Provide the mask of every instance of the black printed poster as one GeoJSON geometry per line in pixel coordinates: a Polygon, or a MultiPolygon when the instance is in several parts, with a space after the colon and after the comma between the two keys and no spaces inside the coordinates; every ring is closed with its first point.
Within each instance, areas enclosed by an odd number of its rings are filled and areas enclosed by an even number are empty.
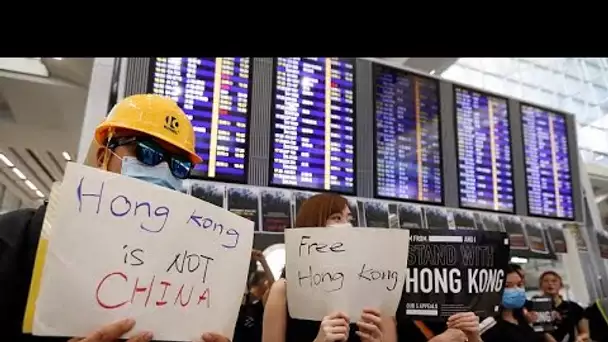
{"type": "Polygon", "coordinates": [[[191,196],[198,198],[204,201],[215,205],[220,207],[224,207],[224,201],[226,190],[226,186],[222,184],[208,182],[196,181],[192,181],[191,190],[191,196]]]}
{"type": "Polygon", "coordinates": [[[398,203],[398,212],[399,218],[400,228],[407,229],[413,228],[416,229],[420,229],[425,228],[425,225],[423,224],[421,207],[409,204],[403,203],[398,203]]]}
{"type": "Polygon", "coordinates": [[[366,202],[359,200],[357,200],[357,208],[358,214],[359,226],[364,227],[366,226],[367,218],[366,220],[365,211],[365,207],[364,203],[366,202]]]}
{"type": "Polygon", "coordinates": [[[181,185],[179,189],[176,189],[181,193],[189,195],[190,193],[192,184],[191,184],[190,180],[186,179],[181,182],[181,185]]]}
{"type": "Polygon", "coordinates": [[[549,254],[549,249],[544,232],[544,229],[541,222],[533,219],[525,219],[525,227],[530,245],[530,250],[533,252],[543,254],[549,254]]]}
{"type": "Polygon", "coordinates": [[[567,253],[567,246],[565,240],[564,232],[561,226],[555,223],[547,224],[546,223],[545,227],[551,244],[555,253],[567,253]]]}
{"type": "Polygon", "coordinates": [[[227,209],[231,212],[247,219],[255,223],[255,231],[259,230],[259,189],[251,187],[231,187],[233,188],[228,188],[227,209]]]}
{"type": "Polygon", "coordinates": [[[389,228],[388,205],[386,202],[376,201],[368,201],[364,203],[366,223],[366,227],[381,228],[389,228]]]}
{"type": "Polygon", "coordinates": [[[530,311],[535,312],[537,318],[532,324],[533,329],[537,332],[552,332],[554,329],[554,320],[552,315],[553,307],[553,301],[551,297],[543,296],[536,296],[531,299],[531,306],[530,311]]]}
{"type": "Polygon", "coordinates": [[[528,250],[529,246],[525,231],[524,225],[521,218],[517,216],[502,216],[501,219],[506,232],[508,235],[511,242],[511,249],[516,250],[528,250]]]}
{"type": "Polygon", "coordinates": [[[286,228],[290,228],[292,226],[291,203],[291,192],[287,190],[275,189],[262,189],[261,194],[262,216],[262,230],[268,232],[283,232],[286,228]]]}
{"type": "Polygon", "coordinates": [[[426,219],[427,227],[430,229],[448,229],[449,227],[447,211],[443,208],[435,207],[424,207],[424,211],[426,219]]]}
{"type": "Polygon", "coordinates": [[[598,231],[596,231],[597,240],[601,258],[606,259],[608,259],[608,237],[606,233],[598,231]]]}
{"type": "Polygon", "coordinates": [[[358,211],[357,198],[347,197],[348,204],[347,204],[351,213],[352,217],[351,225],[352,223],[353,227],[359,227],[360,219],[358,216],[359,212],[358,211]]]}
{"type": "Polygon", "coordinates": [[[583,252],[587,252],[588,250],[585,239],[582,235],[581,229],[581,225],[578,223],[574,222],[572,223],[564,223],[562,227],[571,231],[575,238],[577,246],[578,251],[583,252]]]}
{"type": "Polygon", "coordinates": [[[464,230],[478,230],[475,222],[475,218],[473,212],[468,211],[456,210],[451,210],[451,213],[455,229],[464,230]]]}
{"type": "Polygon", "coordinates": [[[398,208],[396,203],[389,203],[388,206],[388,215],[389,228],[399,228],[399,223],[398,208]]]}
{"type": "Polygon", "coordinates": [[[499,216],[494,214],[477,214],[475,215],[479,217],[478,222],[482,222],[482,229],[486,231],[503,232],[505,231],[501,221],[500,220],[499,216]]]}
{"type": "Polygon", "coordinates": [[[410,234],[410,242],[408,254],[408,267],[404,290],[398,312],[398,316],[406,316],[411,319],[442,320],[456,313],[472,311],[482,318],[495,314],[501,302],[505,276],[504,271],[510,259],[509,240],[506,233],[459,230],[437,230],[411,229],[410,234]]]}

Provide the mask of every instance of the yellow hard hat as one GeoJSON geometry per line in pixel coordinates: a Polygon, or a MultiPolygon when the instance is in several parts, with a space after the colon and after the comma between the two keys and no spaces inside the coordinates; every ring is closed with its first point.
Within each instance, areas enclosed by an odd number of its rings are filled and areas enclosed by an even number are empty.
{"type": "Polygon", "coordinates": [[[197,164],[202,162],[202,158],[196,154],[194,146],[195,136],[191,122],[183,111],[174,101],[169,98],[153,94],[140,94],[129,96],[116,104],[103,122],[95,129],[95,139],[99,145],[105,145],[109,136],[117,127],[143,133],[152,136],[183,151],[188,155],[191,162],[197,164]]]}

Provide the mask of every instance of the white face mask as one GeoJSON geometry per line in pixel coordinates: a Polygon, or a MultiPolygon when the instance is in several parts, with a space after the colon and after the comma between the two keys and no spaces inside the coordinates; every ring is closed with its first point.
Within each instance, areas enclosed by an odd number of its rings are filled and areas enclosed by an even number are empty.
{"type": "Polygon", "coordinates": [[[334,228],[349,228],[353,227],[351,223],[349,222],[345,223],[336,223],[328,225],[327,227],[334,228]]]}

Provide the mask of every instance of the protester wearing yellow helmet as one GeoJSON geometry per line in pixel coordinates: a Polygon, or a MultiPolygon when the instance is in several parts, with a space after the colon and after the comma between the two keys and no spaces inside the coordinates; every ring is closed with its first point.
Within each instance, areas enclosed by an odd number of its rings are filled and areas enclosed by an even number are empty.
{"type": "Polygon", "coordinates": [[[114,107],[104,122],[97,127],[95,133],[95,140],[100,146],[97,151],[97,167],[113,172],[140,179],[176,190],[181,189],[181,180],[188,177],[194,165],[203,161],[195,152],[194,145],[194,131],[188,118],[175,102],[167,98],[156,95],[134,95],[123,100],[114,107]]]}
{"type": "MultiPolygon", "coordinates": [[[[181,190],[181,181],[189,176],[193,166],[203,160],[195,152],[195,137],[193,128],[188,118],[175,102],[162,96],[146,94],[127,97],[115,106],[104,121],[95,129],[95,138],[88,153],[94,153],[93,158],[88,158],[90,165],[161,186],[177,190],[181,190]]],[[[0,282],[0,341],[57,341],[57,339],[24,335],[21,331],[37,248],[47,204],[35,209],[23,209],[0,215],[0,278],[6,281],[0,282]]],[[[76,338],[69,341],[96,342],[114,341],[136,326],[136,321],[125,320],[105,326],[84,339],[76,338]]],[[[201,338],[206,342],[228,342],[228,338],[212,333],[205,333],[201,338]]],[[[149,341],[153,338],[151,333],[141,332],[127,342],[149,341]]]]}

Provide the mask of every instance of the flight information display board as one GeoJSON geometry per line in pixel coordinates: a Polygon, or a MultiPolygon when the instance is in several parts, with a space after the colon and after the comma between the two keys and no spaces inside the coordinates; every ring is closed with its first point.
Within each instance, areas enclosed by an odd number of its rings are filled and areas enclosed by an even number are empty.
{"type": "Polygon", "coordinates": [[[523,131],[528,205],[529,215],[567,219],[574,219],[574,211],[573,194],[567,131],[567,124],[565,115],[529,105],[521,104],[523,131]]]}
{"type": "Polygon", "coordinates": [[[440,128],[439,84],[437,80],[422,77],[396,69],[376,64],[373,69],[375,125],[375,183],[376,196],[388,198],[422,202],[443,203],[440,128]]]}
{"type": "Polygon", "coordinates": [[[508,113],[507,99],[460,87],[454,87],[457,130],[458,155],[459,195],[460,207],[475,209],[480,209],[512,213],[514,212],[514,193],[511,151],[510,127],[508,113]]]}
{"type": "Polygon", "coordinates": [[[167,96],[175,100],[192,121],[195,133],[195,152],[202,157],[203,163],[196,166],[192,176],[235,182],[247,182],[246,170],[247,162],[249,104],[251,83],[250,58],[238,57],[223,58],[207,57],[187,57],[165,58],[157,57],[152,60],[149,92],[167,96]]]}
{"type": "Polygon", "coordinates": [[[292,58],[282,57],[275,59],[272,144],[270,185],[285,186],[304,189],[325,190],[350,194],[355,193],[355,139],[354,120],[355,116],[354,87],[354,59],[311,57],[292,58]]]}

